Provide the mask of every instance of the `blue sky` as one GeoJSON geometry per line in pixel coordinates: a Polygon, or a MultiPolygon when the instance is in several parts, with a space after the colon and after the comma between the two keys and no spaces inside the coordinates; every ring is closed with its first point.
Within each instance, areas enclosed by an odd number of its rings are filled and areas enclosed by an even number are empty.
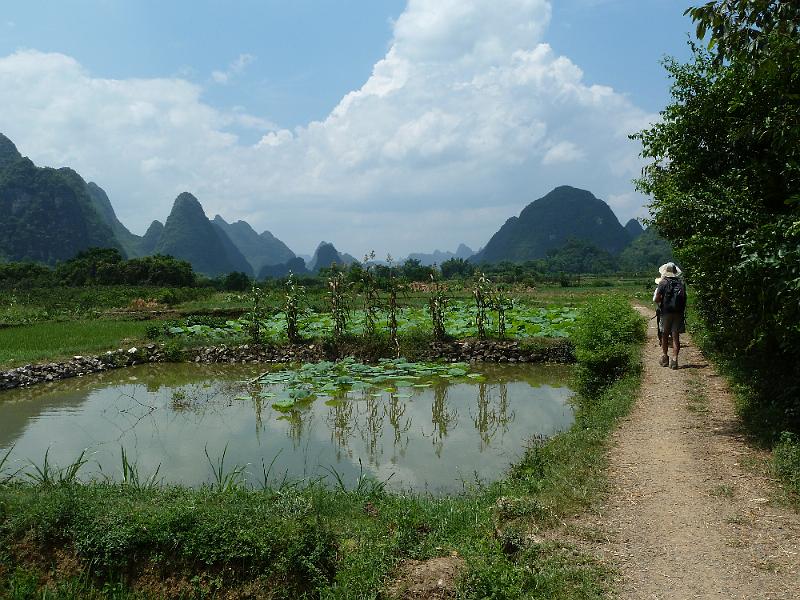
{"type": "Polygon", "coordinates": [[[665,54],[686,58],[686,33],[691,30],[683,2],[669,0],[359,0],[192,2],[89,0],[56,3],[32,0],[5,5],[0,22],[0,83],[5,90],[0,127],[36,163],[53,166],[69,165],[107,189],[121,219],[140,233],[152,219],[165,219],[174,196],[185,188],[197,195],[211,216],[218,211],[229,220],[245,218],[259,230],[268,228],[298,252],[309,252],[321,238],[357,255],[380,244],[393,254],[484,244],[502,222],[558,182],[590,189],[609,202],[622,220],[643,214],[643,199],[633,192],[629,179],[638,171],[637,149],[619,129],[600,122],[616,119],[632,128],[651,121],[668,100],[667,79],[658,62],[665,54]],[[464,178],[459,169],[471,174],[464,190],[454,189],[464,178]],[[566,100],[555,103],[547,86],[566,100]]]}

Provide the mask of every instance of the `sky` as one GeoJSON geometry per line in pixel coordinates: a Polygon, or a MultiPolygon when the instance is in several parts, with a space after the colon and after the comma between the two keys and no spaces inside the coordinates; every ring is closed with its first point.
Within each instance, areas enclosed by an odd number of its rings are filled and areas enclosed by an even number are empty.
{"type": "Polygon", "coordinates": [[[641,170],[638,145],[627,136],[655,121],[669,99],[669,84],[659,60],[668,55],[686,60],[688,32],[693,29],[680,0],[182,0],[72,0],[61,2],[29,0],[4,5],[0,18],[0,130],[39,166],[71,167],[106,190],[122,223],[141,235],[153,219],[165,220],[176,195],[186,190],[198,197],[210,218],[219,213],[229,222],[244,219],[258,231],[269,230],[298,253],[310,253],[322,239],[358,257],[373,249],[379,255],[454,249],[461,241],[477,250],[511,216],[559,184],[588,189],[609,203],[622,222],[645,215],[647,199],[637,193],[631,181],[641,170]]]}

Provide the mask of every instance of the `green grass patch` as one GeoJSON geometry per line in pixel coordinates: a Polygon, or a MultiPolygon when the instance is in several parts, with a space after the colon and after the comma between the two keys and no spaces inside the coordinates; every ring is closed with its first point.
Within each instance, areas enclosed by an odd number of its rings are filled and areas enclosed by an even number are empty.
{"type": "Polygon", "coordinates": [[[117,348],[123,340],[139,341],[144,338],[147,323],[140,321],[86,320],[42,323],[0,329],[0,365],[6,368],[17,365],[46,360],[55,360],[76,355],[91,354],[117,348]]]}

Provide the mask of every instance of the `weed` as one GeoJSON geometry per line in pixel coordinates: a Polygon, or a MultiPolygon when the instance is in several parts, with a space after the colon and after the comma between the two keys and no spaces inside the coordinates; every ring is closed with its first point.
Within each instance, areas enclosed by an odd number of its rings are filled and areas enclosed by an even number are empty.
{"type": "Polygon", "coordinates": [[[14,446],[11,446],[1,458],[0,456],[0,485],[5,484],[13,480],[20,471],[20,469],[12,473],[6,474],[6,465],[13,450],[14,450],[14,446]]]}
{"type": "Polygon", "coordinates": [[[687,409],[692,412],[699,413],[707,413],[709,410],[709,400],[702,383],[696,375],[688,379],[687,384],[689,389],[688,394],[687,409]]]}
{"type": "Polygon", "coordinates": [[[135,463],[131,463],[123,446],[121,452],[122,479],[121,484],[129,486],[137,490],[141,490],[154,489],[159,484],[158,475],[161,467],[160,463],[149,477],[142,479],[139,474],[138,467],[135,463]]]}
{"type": "Polygon", "coordinates": [[[29,479],[36,484],[45,487],[50,487],[58,485],[68,485],[76,482],[78,471],[89,461],[86,457],[87,450],[83,450],[77,458],[77,459],[65,467],[61,468],[49,462],[49,447],[45,453],[43,461],[41,465],[29,461],[34,471],[25,474],[29,479]]]}
{"type": "Polygon", "coordinates": [[[242,488],[245,476],[246,466],[235,466],[229,472],[225,467],[225,461],[228,445],[226,444],[220,457],[215,461],[212,460],[208,452],[207,445],[204,449],[205,454],[212,471],[213,478],[212,489],[220,493],[229,493],[242,488]]]}
{"type": "Polygon", "coordinates": [[[726,484],[721,484],[716,486],[710,491],[710,495],[713,496],[718,497],[733,498],[734,494],[734,490],[733,486],[726,484]]]}

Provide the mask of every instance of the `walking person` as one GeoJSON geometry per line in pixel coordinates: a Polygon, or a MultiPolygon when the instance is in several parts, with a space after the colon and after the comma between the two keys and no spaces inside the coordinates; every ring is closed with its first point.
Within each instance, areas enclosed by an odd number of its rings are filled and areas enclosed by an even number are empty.
{"type": "Polygon", "coordinates": [[[684,322],[686,302],[686,290],[684,282],[680,277],[681,271],[672,261],[659,267],[660,279],[654,295],[654,300],[659,306],[662,335],[660,339],[662,351],[662,355],[659,365],[673,369],[678,369],[678,357],[680,349],[680,342],[679,335],[684,326],[684,322]],[[668,355],[670,334],[672,338],[673,358],[668,355]]]}

